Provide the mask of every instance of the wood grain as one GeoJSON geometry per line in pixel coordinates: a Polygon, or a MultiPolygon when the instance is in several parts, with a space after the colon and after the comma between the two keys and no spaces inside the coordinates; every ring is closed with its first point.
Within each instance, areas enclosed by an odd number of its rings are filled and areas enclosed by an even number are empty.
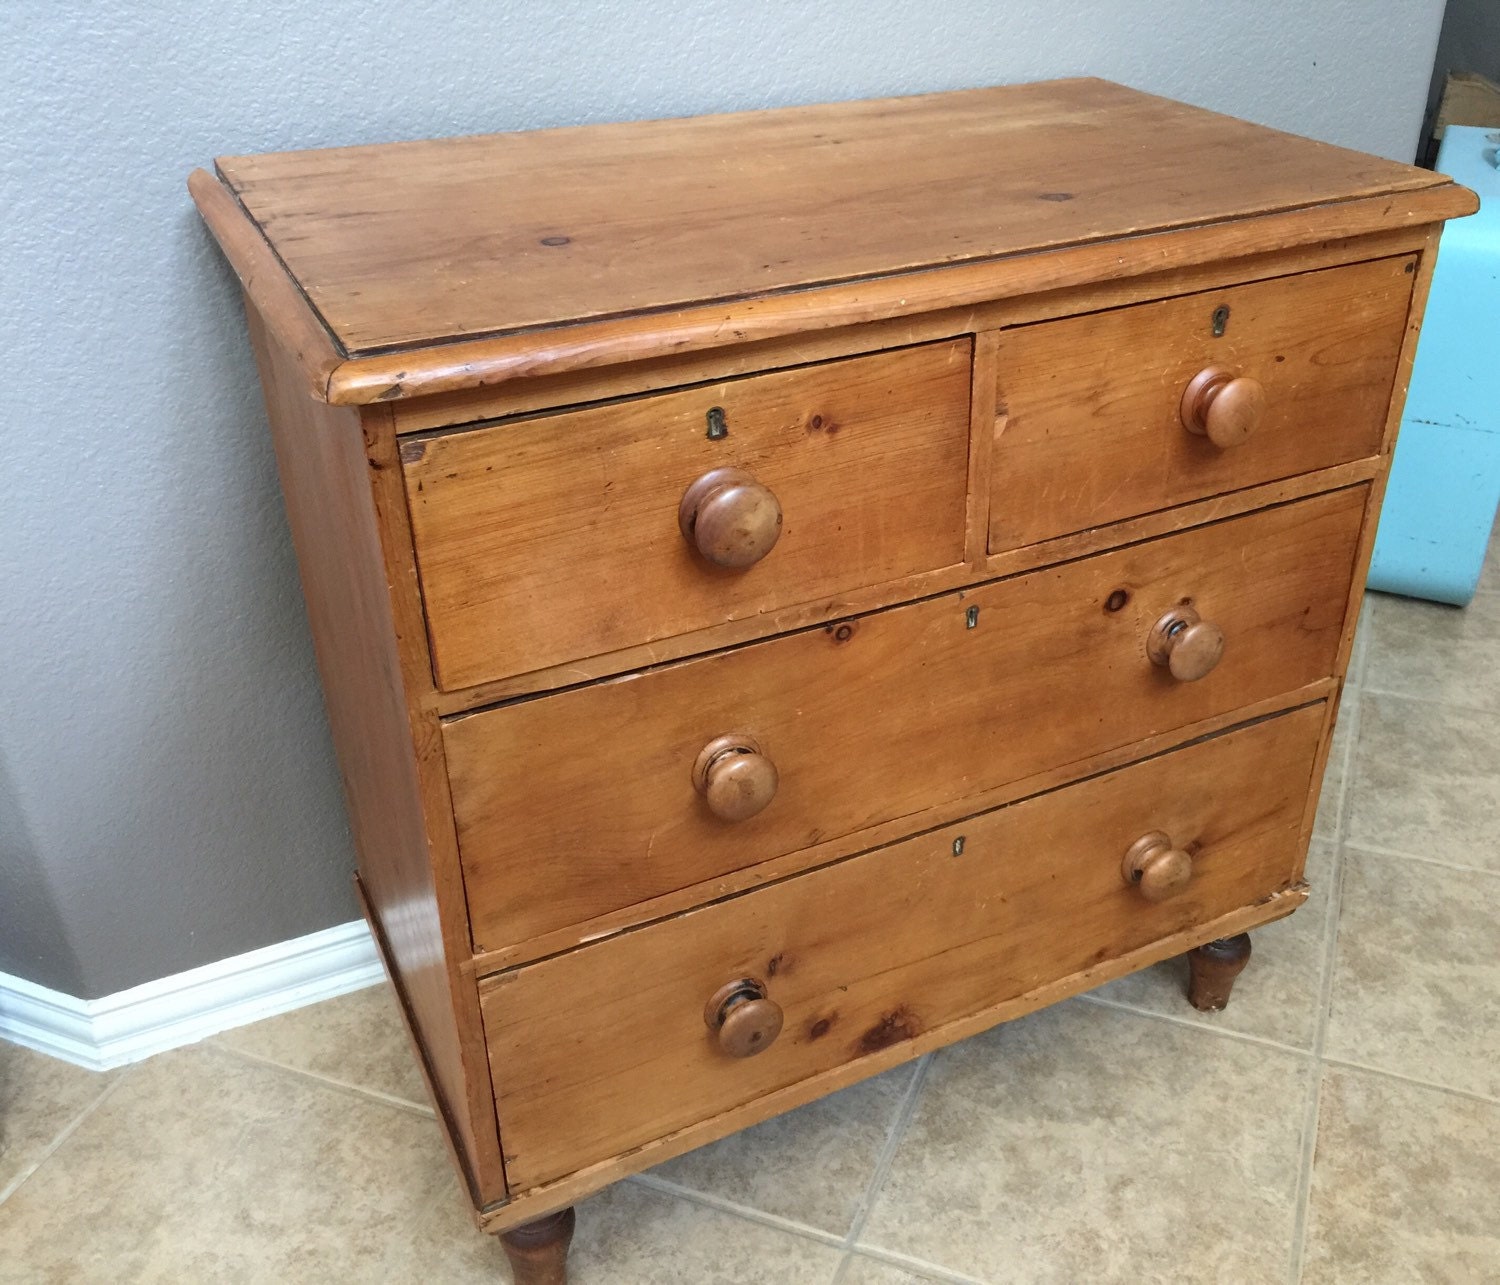
{"type": "MultiPolygon", "coordinates": [[[[503,1198],[505,1191],[486,1067],[472,1055],[478,1028],[477,998],[471,981],[452,964],[469,952],[447,792],[437,803],[437,843],[447,829],[447,860],[434,860],[429,791],[444,781],[436,719],[407,701],[408,676],[425,668],[421,634],[409,628],[411,602],[401,600],[401,546],[390,547],[391,518],[380,490],[382,438],[366,412],[322,405],[302,388],[296,359],[269,332],[252,303],[246,308],[270,417],[286,508],[305,591],[310,624],[364,889],[426,1059],[439,1112],[464,1163],[465,1178],[477,1206],[503,1198]],[[420,747],[439,756],[436,774],[422,772],[420,747]]],[[[394,439],[386,416],[384,450],[393,456],[394,439]]],[[[387,457],[383,468],[395,480],[394,459],[387,457]]]]}
{"type": "Polygon", "coordinates": [[[1235,980],[1249,962],[1252,954],[1251,938],[1242,932],[1236,935],[1207,942],[1188,953],[1190,972],[1188,999],[1193,1008],[1206,1012],[1220,1012],[1228,1005],[1235,980]]]}
{"type": "Polygon", "coordinates": [[[1318,206],[1259,217],[1149,233],[1120,242],[1107,241],[745,300],[573,325],[547,331],[447,344],[347,361],[328,378],[328,399],[336,404],[357,404],[456,391],[541,375],[584,370],[771,339],[1024,298],[1035,293],[1121,282],[1139,275],[1406,228],[1472,213],[1478,207],[1473,192],[1450,183],[1427,190],[1318,206]]]}
{"type": "Polygon", "coordinates": [[[1000,335],[994,331],[985,331],[975,335],[973,347],[973,369],[970,415],[967,503],[965,522],[965,550],[967,563],[977,568],[982,565],[986,551],[992,478],[990,459],[993,440],[994,395],[997,379],[997,355],[1000,335]]]}
{"type": "Polygon", "coordinates": [[[1383,445],[1385,454],[1392,454],[1401,422],[1416,354],[1422,320],[1424,316],[1437,259],[1442,231],[1441,224],[1427,229],[1426,241],[1417,257],[1412,292],[1392,392],[1387,406],[1383,445]]]}
{"type": "MultiPolygon", "coordinates": [[[[929,597],[963,586],[1087,556],[1112,547],[1151,538],[1369,480],[1384,469],[1383,457],[1374,457],[1183,505],[988,557],[981,566],[960,565],[746,619],[714,625],[699,631],[448,692],[435,692],[429,697],[433,708],[443,714],[462,713],[516,698],[650,667],[899,603],[929,597]]],[[[988,518],[980,524],[979,539],[984,540],[988,518]]]]}
{"type": "Polygon", "coordinates": [[[1012,1016],[1285,914],[1306,895],[1298,882],[1441,220],[1473,210],[1474,196],[1445,179],[1091,80],[719,117],[228,160],[188,185],[245,288],[372,921],[481,1225],[503,1232],[522,1272],[560,1278],[571,1216],[521,1229],[617,1178],[1012,1016]],[[1215,448],[1177,423],[1182,385],[1212,362],[1199,417],[1215,448]],[[697,492],[698,520],[679,531],[678,503],[690,482],[726,467],[741,474],[697,492]],[[1171,613],[1200,619],[1160,643],[1162,667],[1147,657],[1151,627],[1171,613]],[[1209,338],[1200,313],[1228,303],[1227,335],[1209,338]],[[704,432],[713,407],[727,411],[728,435],[704,432]]]}
{"type": "MultiPolygon", "coordinates": [[[[1347,671],[1354,644],[1385,491],[1389,478],[1389,469],[1401,421],[1438,250],[1441,227],[1430,229],[1416,265],[1415,279],[1382,436],[1384,452],[1379,458],[1381,470],[1373,476],[1365,522],[1355,560],[1355,573],[1350,586],[1344,631],[1338,651],[1337,671],[1342,677],[1347,671]]],[[[1304,834],[1310,836],[1315,826],[1326,761],[1332,745],[1334,726],[1342,701],[1342,686],[1339,698],[1330,703],[1330,716],[1304,818],[1304,834]]]]}
{"type": "Polygon", "coordinates": [[[960,339],[434,438],[406,439],[401,451],[438,682],[447,689],[574,660],[957,564],[963,560],[971,341],[960,339]],[[716,568],[690,548],[679,527],[679,502],[689,486],[712,469],[744,469],[774,494],[785,517],[779,539],[765,561],[743,569],[716,568]],[[722,409],[728,436],[711,440],[705,424],[711,409],[722,409]]]}
{"type": "Polygon", "coordinates": [[[461,1076],[472,1126],[479,1209],[501,1197],[504,1185],[496,1129],[484,1095],[491,1092],[483,1059],[483,1036],[477,991],[464,967],[472,948],[440,722],[430,702],[433,694],[432,669],[392,414],[387,406],[365,407],[361,414],[371,493],[382,538],[384,580],[388,590],[407,713],[408,734],[416,759],[427,846],[425,857],[432,877],[443,940],[450,1001],[460,1040],[460,1065],[444,1071],[452,1077],[461,1076]]]}
{"type": "Polygon", "coordinates": [[[858,1059],[1016,995],[1204,922],[1295,883],[1301,855],[1296,842],[1323,711],[1311,707],[602,943],[486,980],[482,993],[510,1184],[523,1191],[838,1065],[858,1059]],[[703,1003],[726,979],[761,976],[786,1018],[778,1041],[752,1059],[726,1059],[703,1026],[703,1003]],[[1193,853],[1193,879],[1178,895],[1153,905],[1121,879],[1121,857],[1141,832],[1160,829],[1193,853]]]}
{"type": "Polygon", "coordinates": [[[677,308],[711,299],[747,298],[849,280],[1379,195],[1418,193],[1447,181],[1431,173],[1281,133],[1097,80],[1074,80],[749,113],[219,159],[219,168],[351,355],[677,308]]]}
{"type": "Polygon", "coordinates": [[[220,181],[200,168],[189,174],[188,190],[251,302],[279,343],[288,349],[311,395],[327,401],[329,377],[347,356],[232,192],[220,181]]]}
{"type": "Polygon", "coordinates": [[[1042,571],[653,672],[448,720],[444,732],[476,951],[493,949],[836,837],[974,794],[1012,780],[1301,687],[1332,673],[1365,497],[1362,486],[1042,571]],[[692,767],[704,744],[729,732],[753,735],[780,775],[775,801],[747,822],[725,823],[712,815],[692,787],[692,767]],[[1146,657],[1148,632],[1168,608],[1186,600],[1219,624],[1229,640],[1222,664],[1199,682],[1178,683],[1146,657]]]}
{"type": "Polygon", "coordinates": [[[1182,954],[1205,941],[1257,928],[1286,917],[1306,902],[1309,888],[1303,883],[1275,893],[1204,924],[1197,925],[1116,958],[1103,960],[1067,977],[1060,978],[852,1062],[842,1064],[754,1100],[660,1136],[628,1152],[587,1167],[558,1180],[512,1196],[508,1201],[481,1212],[479,1222],[486,1231],[497,1232],[563,1207],[622,1178],[790,1110],[940,1048],[1148,966],[1182,954]]]}
{"type": "Polygon", "coordinates": [[[549,933],[473,956],[463,967],[478,978],[608,938],[657,920],[810,870],[854,854],[1107,771],[1219,733],[1235,725],[1280,714],[1313,703],[1328,703],[1339,691],[1339,679],[1329,677],[1277,696],[1008,782],[960,800],[948,800],[907,815],[703,881],[549,933]]]}
{"type": "Polygon", "coordinates": [[[513,1285],[567,1285],[567,1258],[576,1223],[575,1210],[568,1208],[534,1221],[511,1228],[499,1237],[511,1268],[513,1285]]]}
{"type": "Polygon", "coordinates": [[[1426,228],[1402,228],[1264,253],[1235,252],[1214,261],[1116,280],[1103,280],[1061,288],[1056,280],[1043,283],[1037,293],[1016,298],[1009,289],[1000,289],[995,300],[958,307],[940,305],[925,313],[661,356],[599,368],[586,368],[390,402],[399,434],[406,434],[665,389],[958,336],[964,334],[1120,306],[1422,250],[1426,240],[1426,228]]]}
{"type": "Polygon", "coordinates": [[[1208,496],[1378,454],[1410,298],[1416,260],[1406,256],[1001,331],[988,549],[1003,551],[1208,496]],[[1242,444],[1224,448],[1185,429],[1180,412],[1184,391],[1200,371],[1216,366],[1263,384],[1268,402],[1262,423],[1242,444]],[[1212,314],[1228,307],[1223,336],[1213,335],[1212,314]]]}

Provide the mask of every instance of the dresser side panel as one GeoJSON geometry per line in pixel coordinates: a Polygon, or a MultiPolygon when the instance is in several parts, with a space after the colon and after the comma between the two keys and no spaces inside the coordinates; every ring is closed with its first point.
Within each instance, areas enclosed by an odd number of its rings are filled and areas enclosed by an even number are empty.
{"type": "Polygon", "coordinates": [[[465,1058],[466,1034],[477,1040],[477,998],[472,981],[449,963],[460,956],[451,937],[445,949],[444,914],[462,916],[462,894],[456,869],[446,881],[442,874],[441,837],[433,838],[424,808],[422,715],[409,705],[407,673],[418,657],[403,658],[403,650],[426,645],[403,635],[399,601],[376,497],[381,465],[370,449],[369,420],[379,413],[328,406],[308,396],[293,355],[273,337],[251,303],[246,308],[269,413],[288,518],[296,550],[324,694],[346,796],[362,881],[404,1008],[426,1061],[430,1083],[478,1207],[505,1197],[492,1104],[481,1109],[490,1086],[483,1061],[465,1058]]]}
{"type": "Polygon", "coordinates": [[[1313,834],[1337,719],[1341,715],[1343,689],[1348,675],[1385,494],[1398,430],[1401,424],[1443,226],[1436,223],[1426,230],[1425,240],[1416,264],[1413,286],[1408,305],[1401,348],[1398,355],[1392,389],[1386,408],[1378,470],[1372,477],[1349,593],[1335,671],[1340,681],[1339,696],[1329,703],[1329,712],[1305,812],[1303,828],[1304,849],[1313,834]]]}

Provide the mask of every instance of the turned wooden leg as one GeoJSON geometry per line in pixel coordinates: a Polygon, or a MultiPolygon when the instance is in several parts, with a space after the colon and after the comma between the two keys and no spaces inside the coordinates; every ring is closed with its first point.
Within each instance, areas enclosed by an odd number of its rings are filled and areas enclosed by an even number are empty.
{"type": "Polygon", "coordinates": [[[501,1244],[511,1264],[514,1285],[566,1285],[567,1275],[566,1263],[569,1247],[574,1233],[576,1218],[574,1209],[570,1207],[556,1213],[516,1227],[500,1235],[501,1244]]]}
{"type": "Polygon", "coordinates": [[[1251,943],[1248,934],[1242,934],[1211,941],[1189,952],[1190,981],[1188,995],[1189,1001],[1196,1010],[1212,1012],[1224,1009],[1228,1002],[1235,979],[1247,964],[1251,954],[1251,943]]]}

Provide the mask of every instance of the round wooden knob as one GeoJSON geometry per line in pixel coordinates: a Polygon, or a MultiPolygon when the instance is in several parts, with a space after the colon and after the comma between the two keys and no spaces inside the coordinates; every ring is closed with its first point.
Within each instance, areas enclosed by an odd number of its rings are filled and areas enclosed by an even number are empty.
{"type": "Polygon", "coordinates": [[[1217,666],[1224,652],[1225,638],[1222,630],[1215,624],[1202,620],[1198,612],[1191,607],[1183,606],[1165,615],[1154,625],[1147,642],[1148,656],[1154,664],[1167,667],[1174,678],[1183,681],[1193,681],[1203,678],[1217,666]]]}
{"type": "Polygon", "coordinates": [[[1126,882],[1135,886],[1148,901],[1159,902],[1177,893],[1189,883],[1192,875],[1192,860],[1187,851],[1174,847],[1166,833],[1155,831],[1142,836],[1126,852],[1122,865],[1122,876],[1126,882]]]}
{"type": "Polygon", "coordinates": [[[779,780],[776,768],[753,737],[741,734],[732,734],[712,740],[699,754],[693,769],[694,785],[714,814],[725,821],[743,821],[765,810],[775,796],[779,780]]]}
{"type": "Polygon", "coordinates": [[[783,514],[778,500],[772,491],[743,470],[722,467],[705,474],[686,488],[679,507],[679,524],[685,538],[704,559],[716,565],[731,568],[745,568],[763,559],[776,544],[782,529],[783,514]]]}
{"type": "Polygon", "coordinates": [[[732,1057],[745,1058],[761,1052],[775,1041],[783,1025],[782,1008],[767,996],[765,984],[755,979],[739,979],[720,988],[710,999],[705,1009],[705,1020],[721,1051],[732,1057]]]}
{"type": "Polygon", "coordinates": [[[1195,376],[1184,391],[1181,404],[1181,420],[1189,431],[1206,437],[1216,446],[1225,449],[1242,444],[1258,427],[1264,415],[1266,404],[1266,393],[1263,385],[1254,378],[1236,375],[1224,367],[1208,367],[1195,376]]]}

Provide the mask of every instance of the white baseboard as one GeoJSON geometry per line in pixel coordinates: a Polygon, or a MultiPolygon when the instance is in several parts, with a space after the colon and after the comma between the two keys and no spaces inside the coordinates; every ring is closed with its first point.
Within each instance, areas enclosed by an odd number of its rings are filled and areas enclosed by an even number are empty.
{"type": "Polygon", "coordinates": [[[379,982],[384,972],[366,922],[357,920],[190,970],[94,1000],[83,1000],[0,972],[0,1037],[92,1070],[103,1070],[130,1063],[220,1032],[379,982]]]}

